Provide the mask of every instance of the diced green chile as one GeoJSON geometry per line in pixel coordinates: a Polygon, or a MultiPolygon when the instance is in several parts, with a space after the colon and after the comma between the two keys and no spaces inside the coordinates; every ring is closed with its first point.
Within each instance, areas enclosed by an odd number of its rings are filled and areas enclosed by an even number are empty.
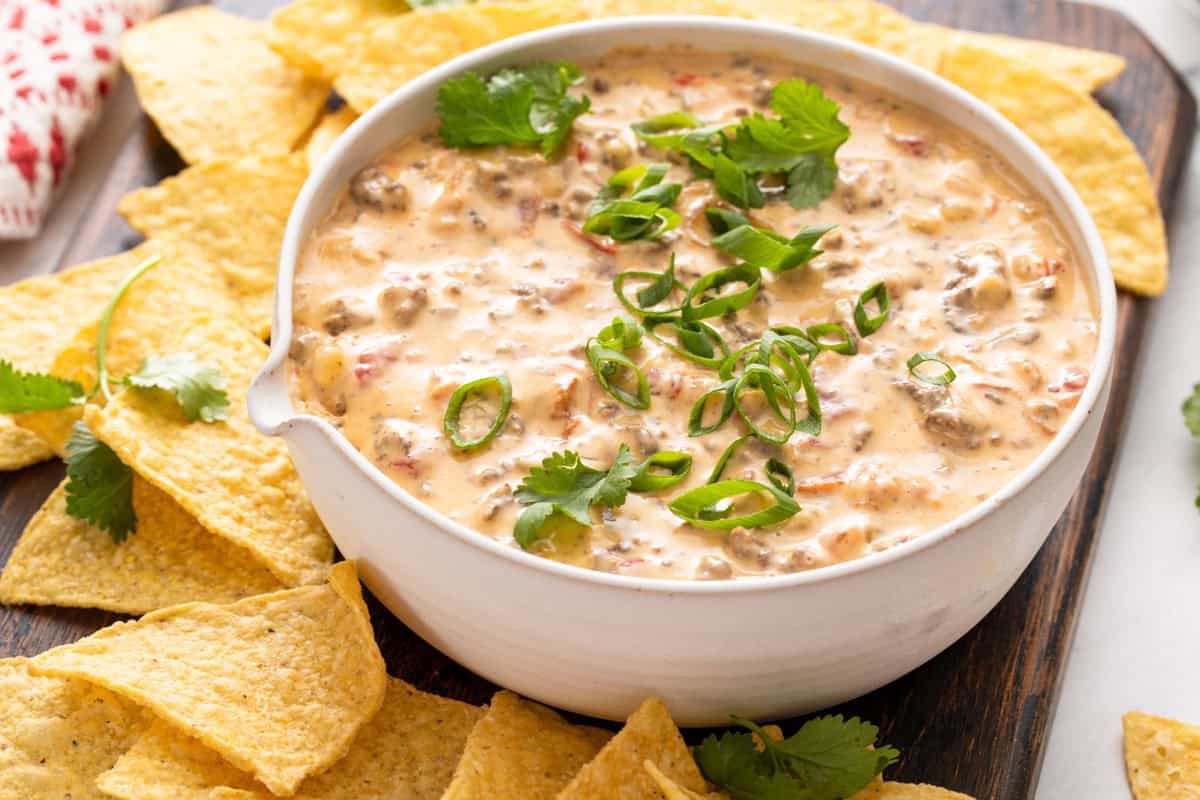
{"type": "Polygon", "coordinates": [[[801,508],[792,497],[773,486],[745,480],[727,480],[697,487],[675,498],[668,506],[672,513],[694,526],[717,530],[730,531],[736,528],[756,528],[780,523],[797,513],[801,508]],[[759,510],[737,516],[723,516],[714,518],[715,514],[727,514],[732,510],[728,507],[721,508],[719,504],[742,496],[767,494],[774,500],[773,504],[759,510]]]}
{"type": "Polygon", "coordinates": [[[676,451],[660,451],[647,458],[639,467],[630,484],[630,490],[638,493],[655,492],[674,486],[686,479],[692,466],[692,455],[676,451]],[[664,474],[656,470],[666,470],[664,474]]]}
{"type": "Polygon", "coordinates": [[[454,447],[460,450],[470,450],[480,447],[489,442],[497,435],[507,418],[511,407],[512,397],[512,387],[507,375],[502,374],[480,378],[459,386],[451,396],[443,420],[443,428],[454,447]],[[463,406],[473,394],[480,394],[493,387],[499,392],[499,404],[495,418],[485,433],[474,439],[464,438],[459,425],[459,418],[463,406]]]}

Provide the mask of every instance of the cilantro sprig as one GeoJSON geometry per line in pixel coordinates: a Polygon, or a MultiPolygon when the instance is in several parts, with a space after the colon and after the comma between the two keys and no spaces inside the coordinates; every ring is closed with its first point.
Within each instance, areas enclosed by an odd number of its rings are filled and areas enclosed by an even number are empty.
{"type": "Polygon", "coordinates": [[[550,157],[558,151],[570,133],[574,120],[590,109],[590,99],[585,95],[575,98],[567,90],[583,81],[584,75],[575,65],[565,61],[556,63],[537,62],[521,67],[506,68],[486,79],[477,73],[469,72],[442,85],[438,93],[436,112],[441,121],[439,134],[447,146],[459,148],[509,144],[538,146],[545,157],[550,157]]]}
{"type": "Polygon", "coordinates": [[[109,446],[100,441],[84,423],[77,421],[66,447],[67,482],[65,487],[67,512],[72,516],[88,522],[105,531],[116,543],[120,543],[135,531],[137,522],[133,506],[132,491],[133,472],[109,446]]]}
{"type": "Polygon", "coordinates": [[[542,529],[553,516],[560,514],[583,526],[591,526],[590,507],[595,506],[613,508],[623,505],[638,470],[633,464],[633,455],[626,445],[622,443],[610,468],[606,470],[597,469],[584,464],[577,452],[569,451],[553,454],[544,459],[541,466],[532,468],[514,494],[517,501],[528,506],[518,518],[514,530],[514,538],[526,550],[542,537],[542,529]]]}
{"type": "MultiPolygon", "coordinates": [[[[1185,424],[1193,436],[1200,440],[1200,382],[1193,387],[1192,394],[1185,399],[1182,405],[1182,412],[1185,424]]],[[[1195,502],[1196,506],[1200,509],[1200,492],[1198,492],[1195,502]]]]}
{"type": "Polygon", "coordinates": [[[198,362],[194,354],[181,353],[164,356],[150,356],[144,359],[137,372],[122,379],[122,384],[143,389],[157,389],[172,393],[189,422],[200,420],[209,423],[227,419],[230,402],[223,388],[227,381],[216,367],[198,362]]]}
{"type": "Polygon", "coordinates": [[[765,200],[759,178],[769,175],[783,176],[784,193],[791,206],[798,209],[816,206],[833,192],[837,173],[836,152],[849,136],[849,128],[839,119],[839,104],[825,96],[819,87],[801,80],[789,80],[779,83],[772,91],[769,107],[777,116],[771,118],[759,113],[743,118],[740,122],[705,126],[688,112],[676,112],[647,120],[632,126],[638,136],[652,146],[681,153],[689,158],[698,173],[712,176],[718,192],[723,199],[741,208],[759,208],[765,200]]]}
{"type": "Polygon", "coordinates": [[[725,732],[719,737],[710,734],[693,752],[697,763],[707,779],[726,791],[732,800],[842,800],[864,788],[884,769],[897,761],[900,752],[889,746],[875,746],[879,728],[856,717],[848,720],[838,715],[810,719],[791,737],[778,741],[753,722],[736,716],[730,719],[747,732],[725,732]]]}

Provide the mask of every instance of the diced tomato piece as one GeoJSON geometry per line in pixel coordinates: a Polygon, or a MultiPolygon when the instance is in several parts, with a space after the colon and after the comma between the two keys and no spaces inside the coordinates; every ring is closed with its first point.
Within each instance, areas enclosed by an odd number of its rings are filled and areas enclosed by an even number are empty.
{"type": "Polygon", "coordinates": [[[603,239],[594,238],[583,231],[582,227],[577,224],[572,222],[564,221],[563,224],[568,231],[598,251],[611,255],[615,254],[618,250],[613,242],[606,237],[603,239]]]}
{"type": "Polygon", "coordinates": [[[586,144],[582,141],[577,141],[575,148],[575,155],[578,162],[582,163],[588,160],[589,154],[586,144]]]}
{"type": "Polygon", "coordinates": [[[679,86],[690,86],[700,81],[700,76],[694,73],[681,73],[673,77],[673,83],[679,86]]]}

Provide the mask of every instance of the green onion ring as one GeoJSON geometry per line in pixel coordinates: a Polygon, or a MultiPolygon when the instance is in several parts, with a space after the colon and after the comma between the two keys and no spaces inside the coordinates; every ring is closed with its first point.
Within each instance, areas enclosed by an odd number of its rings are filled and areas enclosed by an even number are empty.
{"type": "Polygon", "coordinates": [[[913,378],[924,383],[937,386],[944,386],[953,382],[956,378],[956,374],[950,364],[933,352],[918,352],[908,359],[907,367],[913,378]],[[919,365],[927,362],[933,362],[945,367],[941,373],[930,375],[918,370],[919,365]]]}
{"type": "Polygon", "coordinates": [[[887,319],[890,311],[890,302],[886,282],[881,281],[874,284],[861,293],[853,312],[854,321],[859,335],[865,338],[878,331],[887,319]],[[873,317],[868,317],[865,306],[873,300],[878,304],[879,314],[873,317]]]}
{"type": "Polygon", "coordinates": [[[709,272],[701,277],[688,291],[681,310],[682,318],[686,321],[694,321],[706,318],[720,316],[742,309],[754,300],[761,283],[761,273],[759,269],[748,264],[741,264],[709,272]],[[740,291],[703,301],[693,306],[693,301],[711,289],[718,289],[728,284],[738,282],[746,284],[746,288],[740,291]]]}
{"type": "Polygon", "coordinates": [[[475,449],[489,442],[498,434],[510,411],[512,399],[512,386],[506,374],[502,374],[480,378],[461,385],[451,395],[443,420],[443,428],[454,447],[460,450],[470,450],[475,449]],[[478,438],[469,440],[463,438],[459,426],[459,417],[463,406],[470,396],[494,385],[500,393],[500,402],[496,417],[486,432],[478,438]]]}
{"type": "Polygon", "coordinates": [[[857,346],[852,333],[839,323],[824,323],[811,326],[806,330],[807,336],[822,350],[828,350],[845,355],[855,355],[857,351],[857,346]],[[833,343],[824,341],[824,337],[831,335],[836,336],[841,340],[833,343]]]}
{"type": "Polygon", "coordinates": [[[647,379],[641,369],[627,356],[623,353],[605,346],[595,339],[589,339],[586,345],[586,355],[595,373],[598,383],[607,393],[625,405],[638,409],[645,409],[650,407],[650,391],[647,379]],[[621,366],[629,369],[636,377],[638,386],[636,395],[613,383],[611,379],[615,376],[621,366]]]}
{"type": "Polygon", "coordinates": [[[797,429],[795,400],[785,379],[765,365],[754,363],[747,365],[741,376],[737,380],[733,390],[734,406],[741,418],[758,438],[776,444],[784,444],[797,429]],[[785,432],[781,434],[772,434],[760,427],[742,407],[742,393],[747,388],[761,390],[769,406],[779,420],[785,423],[785,432]],[[785,401],[781,406],[780,398],[785,401]]]}
{"type": "MultiPolygon", "coordinates": [[[[656,286],[666,273],[658,273],[643,271],[627,271],[618,274],[613,281],[613,289],[622,305],[632,313],[640,316],[649,314],[667,315],[680,312],[683,304],[665,309],[653,309],[648,306],[636,305],[624,295],[624,285],[628,279],[647,279],[651,281],[650,286],[656,286]]],[[[686,286],[674,278],[673,263],[668,269],[671,275],[671,288],[660,300],[669,295],[671,291],[677,289],[686,295],[687,290],[686,286]]],[[[643,291],[649,286],[638,291],[639,300],[643,291]]]]}
{"type": "Polygon", "coordinates": [[[659,451],[648,458],[640,465],[631,481],[629,488],[632,492],[641,493],[660,491],[675,485],[686,479],[692,466],[692,455],[676,451],[659,451]],[[654,468],[667,470],[667,474],[660,474],[649,471],[654,468]]]}
{"type": "MultiPolygon", "coordinates": [[[[800,510],[799,504],[790,496],[773,486],[745,480],[727,480],[697,487],[675,498],[668,506],[672,513],[694,526],[709,529],[729,531],[739,527],[748,528],[762,527],[779,523],[791,517],[800,510]],[[776,501],[772,505],[754,512],[735,517],[708,518],[713,512],[713,506],[723,501],[750,494],[768,493],[776,501]]],[[[729,509],[722,509],[725,514],[729,509]]]]}
{"type": "Polygon", "coordinates": [[[771,458],[766,461],[765,469],[768,479],[773,486],[788,495],[795,495],[795,480],[791,467],[785,463],[775,458],[771,458]]]}
{"type": "Polygon", "coordinates": [[[706,481],[707,484],[713,484],[719,482],[730,460],[745,442],[754,437],[748,435],[737,437],[731,442],[722,453],[709,475],[706,481]]]}
{"type": "Polygon", "coordinates": [[[731,416],[734,409],[734,399],[732,391],[736,384],[736,380],[730,380],[722,383],[705,392],[694,404],[689,415],[688,433],[689,437],[697,437],[711,433],[719,429],[731,416]],[[705,427],[703,420],[708,401],[712,396],[724,393],[719,419],[711,425],[705,427]]]}
{"type": "Polygon", "coordinates": [[[729,348],[721,334],[713,327],[701,321],[684,322],[678,316],[654,314],[643,317],[643,326],[647,336],[676,354],[706,368],[717,369],[725,362],[729,355],[729,348]],[[657,335],[655,328],[668,323],[673,326],[678,346],[657,335]],[[717,351],[710,346],[702,352],[697,352],[704,342],[717,344],[717,351]]]}

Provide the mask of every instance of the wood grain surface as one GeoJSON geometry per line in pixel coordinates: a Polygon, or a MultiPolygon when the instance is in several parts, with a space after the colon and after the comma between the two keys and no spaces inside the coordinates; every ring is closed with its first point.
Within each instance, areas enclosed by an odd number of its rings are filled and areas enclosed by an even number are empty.
{"type": "MultiPolygon", "coordinates": [[[[1138,377],[1137,362],[1150,302],[1122,294],[1119,300],[1118,350],[1108,414],[1096,454],[1077,494],[1038,557],[1003,601],[982,623],[938,657],[902,679],[836,710],[878,722],[886,741],[902,749],[902,760],[890,777],[939,784],[983,798],[1015,800],[1032,796],[1090,563],[1132,384],[1138,377]]],[[[892,0],[892,4],[918,18],[963,28],[1020,35],[1117,52],[1128,58],[1128,70],[1098,97],[1116,115],[1149,164],[1165,212],[1169,212],[1195,126],[1196,105],[1183,83],[1135,26],[1114,11],[1058,0],[991,0],[892,0]]],[[[147,120],[132,129],[57,262],[38,266],[44,272],[127,248],[138,239],[115,214],[115,203],[124,193],[178,171],[183,165],[147,120]]],[[[485,702],[495,688],[437,653],[373,602],[371,615],[390,670],[421,687],[472,702],[485,702]]],[[[92,632],[121,616],[94,610],[0,606],[0,656],[33,654],[92,632]]],[[[28,519],[63,475],[62,465],[55,461],[0,478],[0,562],[6,559],[28,519]]],[[[262,17],[274,3],[269,0],[230,0],[218,4],[230,10],[262,17]]],[[[29,272],[29,264],[0,265],[0,282],[29,272]]]]}

